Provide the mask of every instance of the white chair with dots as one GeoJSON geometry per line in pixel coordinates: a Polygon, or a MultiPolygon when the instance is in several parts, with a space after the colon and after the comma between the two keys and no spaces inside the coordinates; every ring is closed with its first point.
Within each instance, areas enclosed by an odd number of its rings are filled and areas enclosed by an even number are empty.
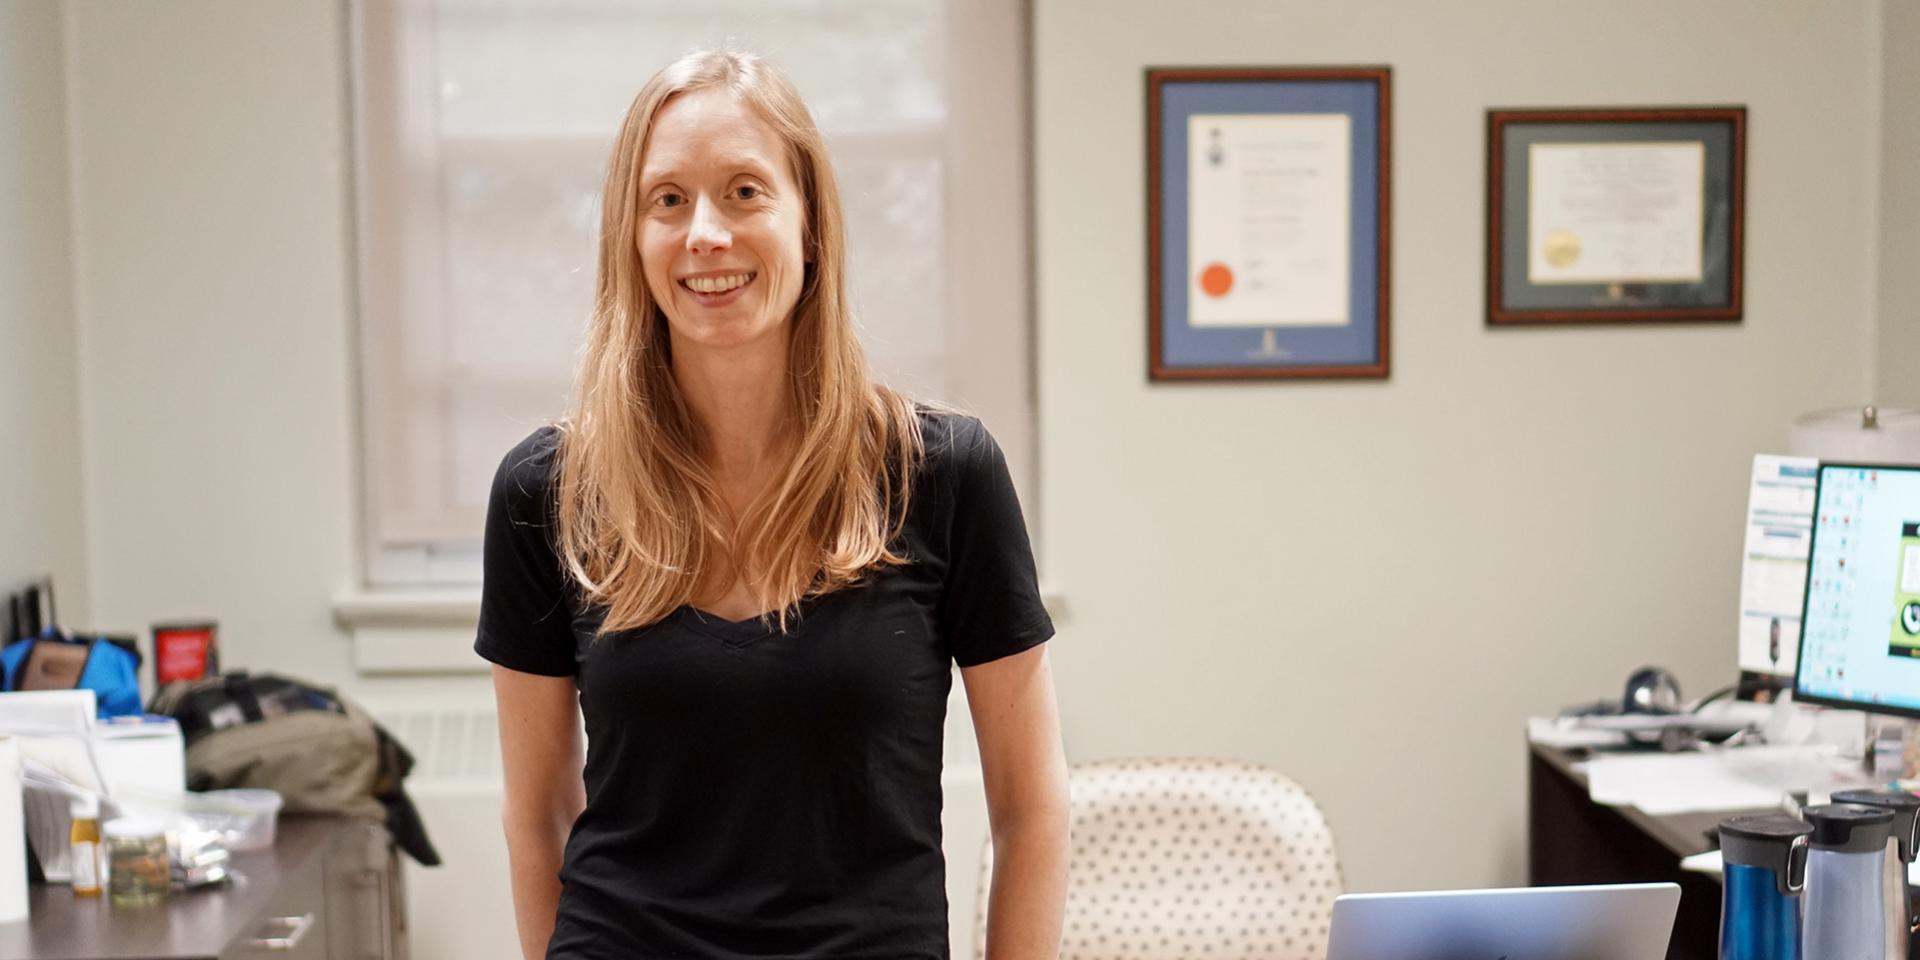
{"type": "MultiPolygon", "coordinates": [[[[1069,776],[1071,798],[1069,876],[1060,960],[1320,960],[1325,954],[1332,904],[1344,886],[1332,835],[1317,804],[1303,788],[1277,771],[1236,761],[1176,758],[1107,761],[1074,765],[1069,776]]],[[[974,960],[984,960],[992,851],[989,837],[983,859],[974,934],[974,960]]]]}

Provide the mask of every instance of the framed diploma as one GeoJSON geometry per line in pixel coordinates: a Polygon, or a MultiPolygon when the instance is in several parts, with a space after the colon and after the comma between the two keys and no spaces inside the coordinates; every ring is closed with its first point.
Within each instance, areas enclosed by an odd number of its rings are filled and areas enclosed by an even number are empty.
{"type": "Polygon", "coordinates": [[[1154,380],[1287,378],[1385,378],[1388,374],[1389,297],[1389,68],[1354,68],[1149,68],[1146,72],[1149,379],[1154,380]]]}
{"type": "Polygon", "coordinates": [[[1742,315],[1745,107],[1577,110],[1492,110],[1488,112],[1487,315],[1489,325],[1683,321],[1738,321],[1742,315]]]}

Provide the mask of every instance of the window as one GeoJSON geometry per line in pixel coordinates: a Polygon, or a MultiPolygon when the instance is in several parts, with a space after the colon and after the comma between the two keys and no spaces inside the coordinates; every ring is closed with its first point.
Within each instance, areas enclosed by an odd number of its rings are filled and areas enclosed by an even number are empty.
{"type": "Polygon", "coordinates": [[[562,412],[592,295],[600,184],[613,136],[632,96],[655,70],[693,47],[737,47],[764,55],[789,72],[828,137],[847,208],[850,288],[869,356],[881,378],[917,396],[956,402],[981,415],[1005,447],[1018,484],[1032,503],[1032,395],[1029,339],[1025,3],[1014,0],[746,0],[692,4],[634,0],[354,0],[352,8],[366,562],[370,586],[478,583],[479,541],[489,480],[500,456],[526,433],[562,412]]]}

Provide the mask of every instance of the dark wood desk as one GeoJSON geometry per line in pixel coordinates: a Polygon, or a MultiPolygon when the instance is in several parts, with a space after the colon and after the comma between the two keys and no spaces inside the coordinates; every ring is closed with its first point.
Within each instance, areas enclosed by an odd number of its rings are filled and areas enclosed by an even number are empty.
{"type": "Polygon", "coordinates": [[[1536,885],[1675,881],[1681,888],[1681,900],[1667,960],[1717,960],[1721,886],[1717,877],[1680,870],[1680,859],[1717,848],[1717,825],[1726,817],[1754,811],[1732,811],[1653,816],[1631,807],[1607,807],[1591,801],[1585,778],[1571,768],[1585,753],[1530,744],[1528,823],[1529,884],[1536,885]]]}
{"type": "Polygon", "coordinates": [[[233,880],[224,885],[176,895],[163,905],[147,908],[115,908],[104,898],[75,898],[66,885],[38,884],[30,889],[30,919],[0,926],[0,960],[232,960],[271,957],[293,960],[406,960],[399,882],[401,876],[386,830],[363,821],[322,816],[282,816],[273,850],[233,854],[233,880]],[[311,916],[296,943],[276,947],[261,941],[287,935],[289,923],[311,916]]]}

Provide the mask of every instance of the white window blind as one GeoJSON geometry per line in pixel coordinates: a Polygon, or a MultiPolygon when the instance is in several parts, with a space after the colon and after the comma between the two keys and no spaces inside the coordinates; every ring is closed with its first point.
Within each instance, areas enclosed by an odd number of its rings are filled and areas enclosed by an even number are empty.
{"type": "Polygon", "coordinates": [[[372,586],[477,583],[479,540],[489,479],[503,453],[536,426],[561,414],[591,301],[602,176],[613,136],[632,96],[655,70],[693,48],[743,48],[771,59],[792,76],[830,142],[847,212],[850,286],[864,342],[881,378],[917,396],[957,403],[979,414],[999,438],[1031,509],[1033,424],[1029,328],[1026,8],[1019,0],[751,0],[691,4],[638,0],[353,0],[352,11],[364,486],[368,580],[372,586]]]}

